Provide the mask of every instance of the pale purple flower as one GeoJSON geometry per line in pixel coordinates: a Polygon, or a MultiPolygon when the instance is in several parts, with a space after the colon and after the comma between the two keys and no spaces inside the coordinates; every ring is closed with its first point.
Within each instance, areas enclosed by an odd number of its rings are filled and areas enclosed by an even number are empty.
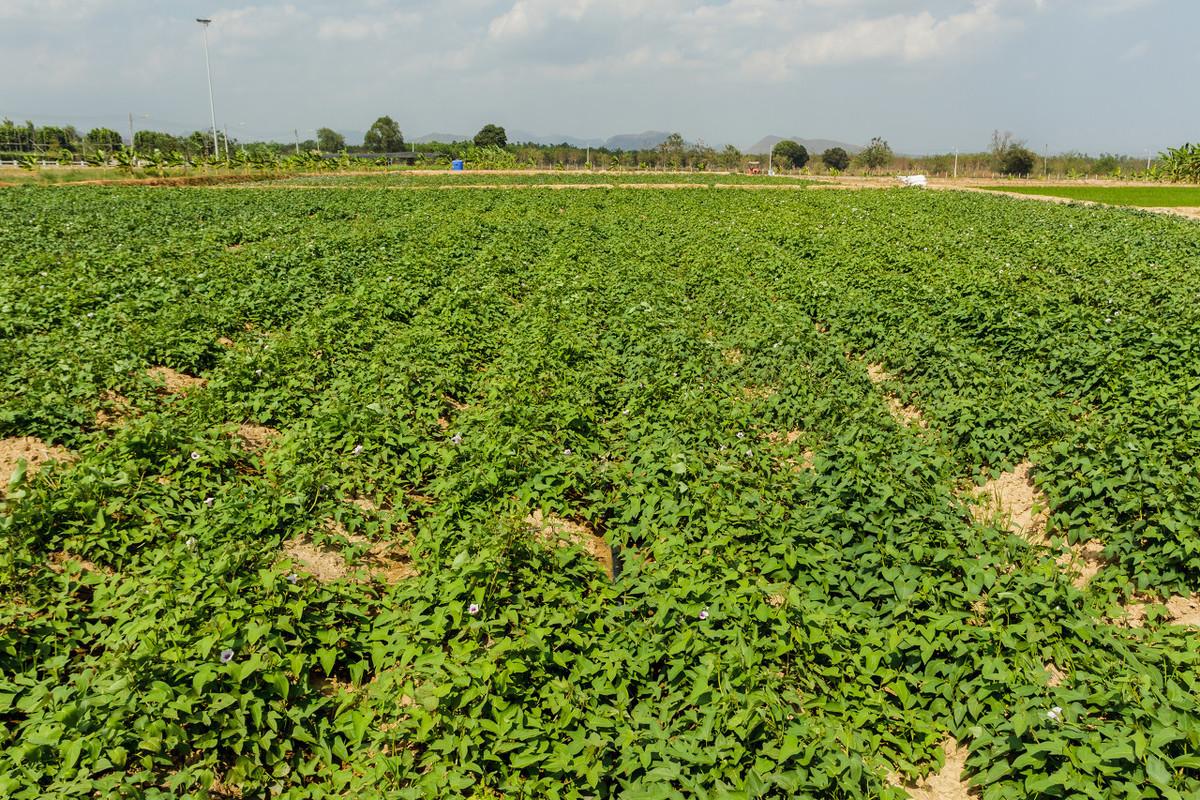
{"type": "Polygon", "coordinates": [[[214,497],[207,497],[203,502],[207,507],[212,507],[214,503],[214,497]]]}
{"type": "Polygon", "coordinates": [[[94,318],[95,314],[92,312],[88,312],[86,316],[87,316],[88,319],[94,318]]]}
{"type": "Polygon", "coordinates": [[[288,574],[287,578],[288,582],[292,584],[296,584],[298,580],[297,574],[293,572],[288,574]]]}
{"type": "Polygon", "coordinates": [[[234,657],[234,651],[231,649],[223,649],[219,656],[221,663],[226,664],[232,661],[234,657]]]}
{"type": "Polygon", "coordinates": [[[255,372],[256,376],[260,376],[264,373],[262,369],[256,369],[255,372]]]}
{"type": "Polygon", "coordinates": [[[707,608],[704,608],[698,615],[700,620],[706,620],[709,616],[709,612],[707,608]]]}
{"type": "Polygon", "coordinates": [[[363,445],[359,444],[354,447],[352,453],[355,457],[362,453],[364,449],[363,445]]]}
{"type": "Polygon", "coordinates": [[[477,603],[473,603],[468,606],[468,613],[472,615],[476,615],[480,611],[480,607],[477,603]]]}
{"type": "Polygon", "coordinates": [[[461,433],[457,433],[451,437],[450,442],[455,445],[459,445],[463,441],[463,437],[461,433]]]}
{"type": "Polygon", "coordinates": [[[564,448],[563,452],[562,450],[564,456],[571,456],[573,451],[569,448],[564,448]]]}
{"type": "Polygon", "coordinates": [[[191,460],[196,461],[200,460],[201,457],[199,453],[195,451],[191,451],[190,456],[191,460]]]}
{"type": "Polygon", "coordinates": [[[1061,717],[1063,710],[1060,706],[1054,706],[1051,710],[1047,712],[1047,719],[1054,721],[1061,721],[1061,717]]]}
{"type": "Polygon", "coordinates": [[[744,432],[738,432],[735,436],[739,439],[743,439],[745,436],[744,432]]]}
{"type": "Polygon", "coordinates": [[[753,453],[752,449],[747,449],[746,452],[746,456],[750,457],[751,455],[752,457],[753,453]]]}

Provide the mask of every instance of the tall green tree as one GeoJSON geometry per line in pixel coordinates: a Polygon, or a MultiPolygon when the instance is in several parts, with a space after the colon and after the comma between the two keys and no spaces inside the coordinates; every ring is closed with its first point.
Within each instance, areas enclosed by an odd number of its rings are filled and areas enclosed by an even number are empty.
{"type": "Polygon", "coordinates": [[[733,170],[740,169],[742,160],[742,154],[738,148],[731,144],[723,149],[720,155],[720,162],[722,167],[726,169],[733,170]]]}
{"type": "Polygon", "coordinates": [[[1036,155],[1025,146],[1025,142],[1016,138],[1011,131],[1003,131],[995,130],[992,135],[991,150],[994,166],[1001,174],[1016,176],[1026,176],[1031,173],[1036,162],[1036,155]]]}
{"type": "Polygon", "coordinates": [[[140,153],[149,153],[156,149],[165,153],[186,148],[185,141],[181,138],[164,132],[148,130],[135,131],[133,143],[134,149],[140,153]]]}
{"type": "Polygon", "coordinates": [[[784,160],[784,162],[794,168],[803,168],[810,158],[806,148],[793,140],[782,140],[776,144],[773,149],[775,154],[784,160]]]}
{"type": "Polygon", "coordinates": [[[68,147],[72,145],[72,138],[68,130],[60,127],[50,126],[44,126],[37,129],[36,137],[39,144],[50,150],[68,147]]]}
{"type": "Polygon", "coordinates": [[[890,163],[895,155],[886,140],[877,136],[872,139],[867,147],[858,156],[859,161],[870,170],[876,170],[890,163]]]}
{"type": "Polygon", "coordinates": [[[365,135],[363,143],[364,148],[371,152],[394,152],[402,150],[404,146],[403,136],[396,121],[389,116],[382,116],[375,121],[365,135]]]}
{"type": "Polygon", "coordinates": [[[474,144],[478,147],[486,147],[493,146],[503,148],[507,145],[507,137],[505,129],[501,126],[493,124],[486,124],[475,136],[473,140],[474,144]]]}
{"type": "Polygon", "coordinates": [[[683,154],[686,146],[685,141],[680,133],[674,132],[667,136],[657,148],[662,158],[664,166],[678,167],[681,166],[683,154]]]}
{"type": "Polygon", "coordinates": [[[114,150],[121,148],[123,144],[123,140],[121,134],[114,130],[106,128],[93,128],[86,135],[85,140],[87,145],[95,149],[114,150]]]}
{"type": "Polygon", "coordinates": [[[1000,171],[1005,175],[1025,177],[1032,172],[1037,158],[1036,154],[1019,143],[1014,143],[1007,148],[1000,160],[1000,171]]]}
{"type": "Polygon", "coordinates": [[[191,155],[196,156],[206,156],[212,154],[214,140],[211,131],[193,131],[184,141],[185,151],[191,155]]]}
{"type": "Polygon", "coordinates": [[[851,158],[845,149],[840,147],[832,147],[823,152],[821,158],[826,167],[840,171],[843,171],[848,168],[851,162],[851,158]]]}
{"type": "Polygon", "coordinates": [[[337,132],[327,127],[322,127],[317,130],[317,148],[323,152],[332,153],[339,152],[345,149],[346,143],[344,136],[337,132]]]}

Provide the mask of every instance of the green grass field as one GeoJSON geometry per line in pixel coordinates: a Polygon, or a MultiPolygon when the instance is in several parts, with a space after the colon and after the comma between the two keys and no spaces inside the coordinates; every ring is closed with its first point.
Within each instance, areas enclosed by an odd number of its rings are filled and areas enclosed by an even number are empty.
{"type": "Polygon", "coordinates": [[[1098,202],[1114,205],[1144,207],[1200,207],[1200,187],[1190,186],[1136,186],[1124,187],[1090,186],[1069,187],[1057,186],[1019,186],[995,185],[979,188],[1028,194],[1068,198],[1074,200],[1098,202]]]}
{"type": "Polygon", "coordinates": [[[1200,582],[1200,243],[1190,221],[960,192],[639,190],[405,191],[363,180],[347,190],[60,187],[0,189],[0,457],[7,458],[0,513],[0,795],[11,797],[784,798],[902,800],[906,784],[943,770],[944,742],[969,749],[964,776],[983,800],[1200,797],[1200,630],[1185,623],[1200,582]],[[1025,529],[982,506],[999,479],[1027,501],[1025,529]],[[13,460],[51,445],[58,461],[13,460]]]}

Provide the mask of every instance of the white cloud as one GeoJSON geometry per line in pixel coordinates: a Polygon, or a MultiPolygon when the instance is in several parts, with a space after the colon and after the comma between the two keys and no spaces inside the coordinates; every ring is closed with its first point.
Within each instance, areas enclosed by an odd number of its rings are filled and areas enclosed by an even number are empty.
{"type": "Polygon", "coordinates": [[[100,12],[106,4],[103,0],[1,0],[0,5],[0,21],[22,22],[53,21],[60,23],[65,21],[84,19],[100,12]]]}
{"type": "Polygon", "coordinates": [[[1121,61],[1133,61],[1143,59],[1150,51],[1150,43],[1144,39],[1135,43],[1124,52],[1121,57],[1121,61]]]}
{"type": "Polygon", "coordinates": [[[310,15],[290,3],[277,6],[249,6],[238,9],[217,12],[213,14],[210,35],[215,39],[226,37],[237,40],[257,40],[278,38],[282,34],[308,22],[310,15]]]}
{"type": "Polygon", "coordinates": [[[327,19],[320,22],[317,31],[318,38],[328,40],[345,40],[352,41],[361,40],[381,35],[385,32],[386,28],[378,23],[373,21],[362,19],[327,19]]]}
{"type": "Polygon", "coordinates": [[[1019,18],[1000,15],[995,2],[979,2],[969,10],[939,18],[928,11],[854,20],[822,32],[802,34],[781,46],[750,51],[742,65],[744,72],[761,77],[786,78],[796,67],[851,63],[875,60],[915,62],[959,54],[966,45],[1020,28],[1022,24],[1019,18]]]}

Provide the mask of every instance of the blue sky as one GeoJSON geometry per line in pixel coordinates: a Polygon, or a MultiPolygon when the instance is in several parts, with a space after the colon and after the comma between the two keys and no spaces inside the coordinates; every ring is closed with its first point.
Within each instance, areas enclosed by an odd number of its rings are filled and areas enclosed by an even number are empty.
{"type": "Polygon", "coordinates": [[[199,15],[214,18],[209,34],[219,123],[238,139],[309,137],[319,125],[361,132],[380,114],[391,114],[409,137],[435,131],[471,133],[488,121],[535,133],[598,137],[649,129],[679,131],[688,139],[747,146],[769,133],[860,142],[881,134],[901,153],[984,149],[994,128],[1011,130],[1036,150],[1141,153],[1200,138],[1200,107],[1194,86],[1200,67],[1200,2],[1185,0],[455,0],[432,4],[387,0],[217,2],[213,0],[0,0],[0,66],[8,77],[0,91],[0,116],[46,123],[125,128],[131,111],[138,127],[180,131],[209,126],[199,15]]]}

